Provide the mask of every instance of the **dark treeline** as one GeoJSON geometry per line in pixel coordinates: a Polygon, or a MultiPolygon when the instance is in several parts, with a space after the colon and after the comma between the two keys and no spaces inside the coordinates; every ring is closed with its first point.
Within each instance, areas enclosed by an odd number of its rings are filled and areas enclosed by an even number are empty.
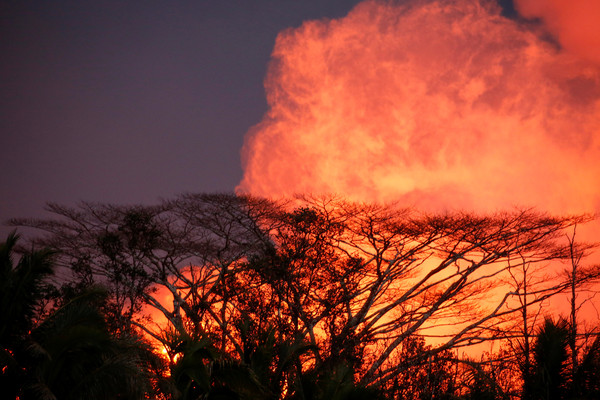
{"type": "Polygon", "coordinates": [[[51,204],[47,208],[55,217],[41,220],[22,219],[10,221],[14,226],[36,228],[41,235],[23,240],[12,234],[0,248],[0,302],[1,393],[11,399],[350,399],[600,399],[600,344],[595,327],[587,328],[578,318],[582,294],[597,283],[599,268],[582,265],[593,246],[575,242],[575,227],[591,220],[586,216],[554,217],[528,210],[482,215],[461,213],[425,214],[393,205],[358,204],[332,197],[302,198],[284,201],[220,194],[188,194],[150,207],[84,203],[74,208],[51,204]],[[571,300],[565,315],[552,315],[546,305],[558,297],[571,300]]]}

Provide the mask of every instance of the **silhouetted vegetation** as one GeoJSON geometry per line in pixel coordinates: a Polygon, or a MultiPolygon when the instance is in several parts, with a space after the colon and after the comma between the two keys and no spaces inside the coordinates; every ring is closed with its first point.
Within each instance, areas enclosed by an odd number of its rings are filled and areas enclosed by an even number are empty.
{"type": "Polygon", "coordinates": [[[554,217],[526,210],[481,216],[461,213],[430,215],[392,205],[358,204],[335,198],[301,198],[285,201],[228,195],[189,194],[152,206],[123,206],[84,203],[74,208],[50,204],[53,220],[13,220],[12,225],[39,228],[45,235],[32,238],[21,248],[12,234],[2,246],[2,292],[0,336],[2,351],[1,385],[8,398],[105,399],[378,399],[591,399],[599,397],[600,343],[596,331],[580,332],[576,317],[578,305],[573,294],[596,283],[599,268],[582,266],[583,255],[594,247],[575,242],[569,230],[590,220],[587,216],[554,217]],[[552,319],[543,307],[549,299],[571,293],[573,297],[570,319],[552,319]],[[562,273],[562,262],[572,267],[568,274],[562,273]],[[493,344],[497,350],[483,352],[493,344]]]}

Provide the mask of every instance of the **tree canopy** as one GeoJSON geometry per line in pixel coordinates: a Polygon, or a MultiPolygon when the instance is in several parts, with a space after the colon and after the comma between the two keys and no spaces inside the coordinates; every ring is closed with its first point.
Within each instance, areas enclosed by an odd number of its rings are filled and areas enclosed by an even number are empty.
{"type": "MultiPolygon", "coordinates": [[[[34,238],[35,245],[53,249],[63,297],[96,283],[106,287],[110,295],[101,308],[114,332],[142,332],[168,353],[173,374],[187,382],[177,393],[195,393],[232,385],[232,375],[254,390],[252,395],[231,389],[242,398],[345,398],[366,389],[392,398],[406,392],[409,382],[398,382],[398,377],[416,380],[422,368],[429,368],[419,390],[465,391],[450,384],[452,367],[457,371],[458,349],[493,340],[517,340],[524,336],[514,329],[515,322],[524,318],[524,310],[538,309],[544,301],[575,286],[596,279],[598,270],[583,268],[570,280],[551,265],[572,260],[573,243],[565,239],[567,230],[592,219],[588,216],[550,216],[529,209],[485,215],[463,213],[427,214],[395,205],[352,203],[336,197],[302,197],[279,201],[226,194],[188,194],[150,206],[125,206],[83,203],[76,207],[48,205],[55,218],[12,220],[13,224],[41,229],[45,235],[34,238]],[[524,269],[543,277],[527,287],[524,269]],[[150,323],[149,314],[164,321],[160,327],[150,323]],[[182,363],[198,366],[191,375],[182,363]],[[210,366],[201,376],[197,375],[199,366],[210,366]],[[435,384],[431,379],[434,369],[439,379],[435,384]]],[[[475,363],[461,362],[476,382],[494,393],[502,392],[475,363]]]]}

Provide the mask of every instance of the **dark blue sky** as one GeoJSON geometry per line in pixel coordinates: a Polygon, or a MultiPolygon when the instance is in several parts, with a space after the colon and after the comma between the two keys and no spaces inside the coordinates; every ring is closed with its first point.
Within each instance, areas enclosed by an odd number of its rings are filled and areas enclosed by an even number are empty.
{"type": "MultiPolygon", "coordinates": [[[[262,83],[276,35],[283,29],[300,25],[304,20],[344,16],[360,0],[276,0],[116,1],[98,0],[2,1],[0,7],[0,218],[41,216],[44,203],[51,201],[72,205],[81,200],[123,203],[147,203],[183,192],[232,191],[241,178],[240,151],[246,131],[260,120],[267,108],[262,83]]],[[[10,229],[2,225],[0,232],[4,237],[10,229]]]]}

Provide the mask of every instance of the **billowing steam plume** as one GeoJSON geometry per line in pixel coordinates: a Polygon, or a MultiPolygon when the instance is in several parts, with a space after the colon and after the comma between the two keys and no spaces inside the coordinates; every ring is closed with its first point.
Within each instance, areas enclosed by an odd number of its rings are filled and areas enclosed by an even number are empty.
{"type": "MultiPolygon", "coordinates": [[[[583,56],[579,50],[568,51],[524,25],[502,16],[500,7],[491,1],[453,0],[400,2],[365,0],[342,19],[305,22],[300,28],[283,31],[277,39],[265,84],[270,109],[261,122],[249,131],[243,151],[245,175],[237,191],[269,196],[291,195],[299,192],[343,194],[356,200],[383,201],[399,199],[426,209],[462,208],[479,211],[516,206],[532,206],[556,212],[600,211],[600,64],[591,63],[597,55],[583,56]]],[[[561,19],[556,24],[560,38],[568,21],[561,19]]],[[[521,9],[528,16],[539,15],[527,8],[523,0],[521,9]]]]}
{"type": "Polygon", "coordinates": [[[541,18],[547,28],[565,50],[570,52],[577,56],[600,65],[600,0],[515,0],[515,4],[519,12],[526,18],[541,18]]]}

